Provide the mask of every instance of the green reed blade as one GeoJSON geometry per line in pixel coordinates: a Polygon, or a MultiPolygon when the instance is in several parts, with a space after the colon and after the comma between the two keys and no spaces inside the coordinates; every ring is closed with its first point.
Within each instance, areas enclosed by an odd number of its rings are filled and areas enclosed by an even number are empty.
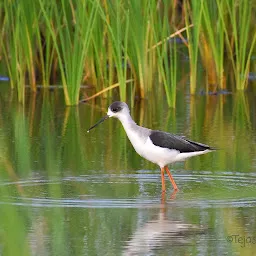
{"type": "Polygon", "coordinates": [[[203,7],[202,5],[202,1],[193,0],[190,4],[187,0],[185,3],[185,17],[186,27],[189,27],[190,23],[190,20],[192,20],[193,28],[187,30],[188,46],[188,48],[190,60],[189,65],[190,63],[190,93],[195,95],[197,83],[198,58],[198,54],[199,48],[198,48],[200,40],[200,35],[202,23],[202,11],[203,7]]]}

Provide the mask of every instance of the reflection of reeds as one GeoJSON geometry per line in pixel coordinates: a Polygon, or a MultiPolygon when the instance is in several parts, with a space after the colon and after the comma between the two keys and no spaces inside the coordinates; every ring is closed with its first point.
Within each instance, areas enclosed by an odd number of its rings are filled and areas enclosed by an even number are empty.
{"type": "Polygon", "coordinates": [[[227,248],[230,248],[230,251],[234,251],[238,254],[247,256],[252,255],[256,248],[255,239],[256,241],[255,222],[253,221],[254,217],[254,211],[249,208],[245,209],[247,210],[241,209],[235,209],[231,207],[230,208],[222,209],[221,213],[221,217],[223,225],[224,233],[227,245],[227,248]],[[246,221],[238,216],[245,215],[246,221]],[[249,225],[245,225],[245,223],[252,223],[249,225]]]}
{"type": "MultiPolygon", "coordinates": [[[[160,227],[160,239],[164,239],[166,233],[175,235],[169,239],[177,245],[175,238],[180,227],[186,227],[185,233],[202,221],[217,234],[221,227],[229,234],[241,230],[241,236],[254,228],[244,229],[238,219],[248,221],[244,214],[248,216],[246,208],[249,205],[253,213],[254,202],[245,202],[242,212],[224,212],[222,216],[225,222],[223,228],[216,212],[226,199],[233,199],[227,207],[234,208],[238,198],[238,207],[242,208],[239,198],[255,198],[254,179],[253,175],[243,176],[247,172],[254,171],[251,160],[255,158],[256,148],[253,139],[252,117],[255,113],[249,114],[255,101],[249,102],[250,95],[240,94],[202,97],[198,96],[190,97],[189,103],[184,104],[188,99],[182,92],[177,95],[177,111],[167,108],[166,102],[162,101],[162,95],[155,95],[147,101],[136,102],[131,114],[140,125],[177,133],[215,146],[221,149],[211,155],[187,161],[186,167],[194,172],[185,181],[178,177],[178,181],[184,184],[181,191],[177,193],[178,204],[180,196],[191,201],[191,193],[196,200],[190,202],[191,207],[187,204],[175,210],[175,203],[169,205],[169,197],[166,206],[173,209],[176,216],[186,216],[184,223],[194,223],[181,226],[177,223],[160,217],[148,223],[150,210],[142,205],[140,209],[115,208],[95,209],[93,203],[101,199],[114,200],[122,198],[128,205],[133,200],[143,200],[143,196],[150,201],[153,197],[160,201],[161,195],[157,196],[158,186],[157,175],[158,167],[141,158],[132,148],[119,121],[110,119],[92,133],[86,134],[88,127],[104,114],[108,105],[107,100],[99,100],[96,109],[90,105],[84,104],[76,108],[60,108],[53,92],[46,91],[37,98],[31,97],[28,108],[14,106],[3,97],[0,102],[0,172],[1,178],[0,195],[1,207],[0,211],[3,252],[7,255],[30,255],[36,247],[38,253],[64,255],[71,252],[80,255],[89,248],[93,254],[96,249],[99,254],[107,248],[111,248],[110,254],[119,255],[122,249],[115,246],[130,238],[130,245],[138,245],[137,234],[142,234],[139,238],[144,239],[147,232],[153,231],[160,227]],[[93,199],[86,205],[92,208],[80,208],[80,197],[93,199]],[[78,202],[74,207],[67,208],[69,202],[78,202]],[[49,203],[48,207],[39,207],[41,202],[49,203]],[[212,201],[213,197],[221,200],[221,204],[212,201]],[[240,175],[225,174],[234,170],[240,175]],[[148,179],[153,172],[156,180],[148,179]],[[134,233],[137,227],[143,228],[138,233],[134,233]],[[159,104],[150,104],[155,99],[159,104]],[[238,220],[231,218],[235,214],[238,220]],[[17,202],[23,206],[13,205],[17,202]],[[218,178],[218,170],[222,174],[218,178]],[[90,176],[97,177],[94,181],[90,176]],[[25,203],[32,203],[28,207],[25,203]],[[144,188],[145,194],[140,190],[144,188]],[[197,171],[203,169],[203,173],[197,171]],[[141,225],[141,219],[145,225],[141,225]]],[[[216,243],[193,243],[196,251],[204,245],[206,250],[215,248],[216,243]]],[[[244,251],[252,254],[254,245],[244,251]]],[[[173,166],[176,170],[175,175],[179,173],[181,166],[173,166]]],[[[237,245],[231,244],[233,250],[240,251],[237,245]]],[[[132,249],[129,245],[125,249],[132,249]]]]}
{"type": "MultiPolygon", "coordinates": [[[[157,169],[157,167],[137,155],[128,141],[121,125],[115,119],[110,119],[92,133],[86,134],[87,128],[104,114],[108,105],[108,101],[102,100],[102,111],[97,113],[87,105],[83,105],[79,108],[66,109],[65,113],[56,114],[57,109],[54,105],[56,96],[46,91],[43,98],[38,97],[36,104],[34,97],[31,97],[28,119],[22,107],[14,119],[15,123],[11,123],[12,135],[15,140],[15,154],[9,152],[8,162],[13,162],[14,156],[16,165],[22,166],[22,175],[28,175],[32,165],[31,158],[38,158],[40,150],[46,148],[30,141],[33,136],[39,136],[40,141],[44,138],[49,138],[57,143],[58,147],[53,143],[53,151],[48,145],[46,152],[54,152],[44,156],[44,159],[51,156],[59,158],[64,157],[63,163],[67,168],[83,170],[96,168],[99,164],[112,171],[111,165],[116,170],[147,168],[157,169]],[[39,101],[43,101],[42,110],[34,105],[40,106],[39,101]],[[62,127],[57,133],[51,132],[62,127]],[[100,161],[96,156],[104,156],[100,161]]],[[[252,161],[251,157],[255,149],[254,144],[250,143],[253,131],[252,127],[248,95],[236,94],[233,103],[231,95],[201,97],[199,96],[190,97],[190,105],[184,104],[185,100],[184,95],[180,92],[177,103],[177,114],[173,109],[167,110],[165,103],[161,103],[161,96],[153,96],[160,104],[150,104],[154,100],[137,102],[134,109],[132,109],[132,115],[138,124],[149,128],[158,129],[183,135],[195,140],[207,143],[221,149],[211,155],[193,159],[186,162],[186,168],[201,168],[202,158],[207,160],[218,159],[212,168],[217,169],[217,162],[221,169],[229,168],[233,170],[239,165],[246,166],[247,171],[251,171],[252,161]],[[232,158],[234,153],[237,157],[232,158]]],[[[7,148],[12,148],[10,141],[7,148]]],[[[16,173],[16,167],[13,168],[16,173]]]]}

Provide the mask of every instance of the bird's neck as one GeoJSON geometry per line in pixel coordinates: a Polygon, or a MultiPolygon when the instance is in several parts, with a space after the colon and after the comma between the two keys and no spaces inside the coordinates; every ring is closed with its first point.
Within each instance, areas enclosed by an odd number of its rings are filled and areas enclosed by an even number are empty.
{"type": "Polygon", "coordinates": [[[119,117],[119,119],[121,122],[123,126],[126,131],[126,132],[136,126],[136,124],[130,115],[129,113],[128,115],[124,115],[119,117]]]}
{"type": "Polygon", "coordinates": [[[142,141],[141,138],[140,134],[138,132],[138,126],[133,120],[130,115],[125,115],[118,119],[121,121],[121,122],[129,139],[137,153],[141,155],[142,154],[140,145],[142,141]]]}

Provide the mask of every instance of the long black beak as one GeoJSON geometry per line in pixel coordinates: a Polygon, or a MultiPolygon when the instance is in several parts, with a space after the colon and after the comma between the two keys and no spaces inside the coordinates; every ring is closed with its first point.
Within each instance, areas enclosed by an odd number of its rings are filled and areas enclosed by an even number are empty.
{"type": "Polygon", "coordinates": [[[110,117],[108,116],[110,115],[107,115],[102,118],[95,124],[86,131],[88,132],[94,128],[98,125],[103,122],[110,117]]]}

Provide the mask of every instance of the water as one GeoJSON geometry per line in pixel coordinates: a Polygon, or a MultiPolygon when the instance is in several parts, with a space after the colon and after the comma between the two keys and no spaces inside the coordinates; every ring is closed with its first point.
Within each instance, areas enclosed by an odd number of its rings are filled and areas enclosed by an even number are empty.
{"type": "Polygon", "coordinates": [[[179,92],[177,110],[168,109],[166,103],[162,101],[162,95],[136,105],[132,112],[136,122],[147,127],[173,132],[219,148],[218,151],[171,166],[171,171],[180,190],[174,195],[170,182],[166,179],[167,193],[162,196],[160,173],[158,167],[146,161],[135,153],[118,121],[110,119],[88,134],[86,130],[104,114],[110,102],[103,100],[93,104],[83,104],[78,107],[66,108],[59,101],[58,90],[44,95],[38,94],[34,99],[30,94],[25,109],[9,99],[4,92],[0,105],[0,219],[0,255],[254,255],[256,250],[256,114],[254,94],[242,94],[192,97],[179,92]]]}

